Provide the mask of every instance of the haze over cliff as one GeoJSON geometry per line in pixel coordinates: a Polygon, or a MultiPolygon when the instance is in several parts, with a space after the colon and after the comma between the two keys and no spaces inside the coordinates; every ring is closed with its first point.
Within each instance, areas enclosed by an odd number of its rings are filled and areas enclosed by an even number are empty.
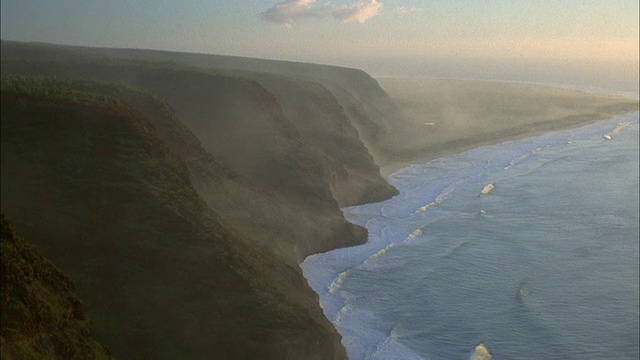
{"type": "MultiPolygon", "coordinates": [[[[177,358],[344,358],[338,334],[319,309],[317,296],[307,285],[297,264],[308,254],[366,242],[366,231],[345,221],[338,206],[381,200],[396,193],[379,175],[379,170],[336,98],[319,83],[272,74],[229,73],[181,65],[124,60],[85,53],[80,49],[2,42],[2,206],[24,233],[77,282],[96,330],[96,337],[108,344],[116,357],[177,358]]],[[[365,74],[353,71],[355,78],[365,74]]]]}
{"type": "MultiPolygon", "coordinates": [[[[412,102],[410,97],[392,98],[364,71],[329,66],[220,56],[140,50],[86,48],[1,41],[2,98],[2,210],[13,219],[21,233],[74,280],[94,325],[95,335],[117,358],[190,359],[212,358],[335,359],[346,358],[338,333],[324,316],[315,293],[308,286],[297,264],[310,254],[362,243],[368,238],[365,229],[345,221],[340,207],[384,200],[398,193],[380,174],[380,167],[439,153],[438,147],[448,145],[448,151],[479,144],[498,132],[498,138],[525,134],[530,131],[531,119],[478,133],[484,124],[469,122],[469,132],[447,132],[443,139],[418,122],[422,111],[448,124],[452,113],[467,113],[435,96],[439,90],[426,94],[427,108],[398,101],[412,102]]],[[[637,108],[637,101],[584,94],[580,101],[600,100],[590,108],[555,109],[560,113],[588,121],[637,108]]],[[[573,126],[578,123],[564,122],[560,126],[573,126]]],[[[556,96],[576,97],[572,92],[556,96]]]]}

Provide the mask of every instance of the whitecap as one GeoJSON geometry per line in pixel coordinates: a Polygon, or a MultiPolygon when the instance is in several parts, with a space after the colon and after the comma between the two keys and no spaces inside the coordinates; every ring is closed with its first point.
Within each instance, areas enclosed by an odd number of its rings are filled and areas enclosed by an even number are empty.
{"type": "Polygon", "coordinates": [[[418,229],[416,230],[410,234],[405,238],[405,242],[412,240],[424,234],[424,233],[422,229],[418,229]]]}
{"type": "Polygon", "coordinates": [[[372,261],[383,255],[390,249],[395,246],[395,243],[390,243],[384,248],[380,250],[366,259],[364,260],[363,265],[366,264],[367,264],[372,261]]]}
{"type": "Polygon", "coordinates": [[[490,183],[486,185],[485,185],[481,192],[481,195],[486,195],[488,194],[495,189],[495,185],[491,183],[490,183]]]}
{"type": "Polygon", "coordinates": [[[425,212],[429,209],[436,206],[441,205],[445,200],[453,195],[455,191],[461,187],[463,183],[469,180],[469,178],[462,178],[452,183],[446,187],[439,193],[433,201],[419,208],[415,213],[425,212]]]}
{"type": "Polygon", "coordinates": [[[330,294],[334,294],[341,286],[347,276],[348,270],[345,270],[339,274],[337,278],[333,280],[327,288],[328,293],[330,294]]]}

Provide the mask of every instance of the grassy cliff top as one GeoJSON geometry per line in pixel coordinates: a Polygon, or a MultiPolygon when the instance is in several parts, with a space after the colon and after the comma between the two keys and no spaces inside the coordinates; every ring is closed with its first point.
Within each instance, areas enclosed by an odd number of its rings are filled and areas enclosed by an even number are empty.
{"type": "Polygon", "coordinates": [[[160,104],[167,104],[162,98],[151,92],[122,83],[105,82],[94,80],[83,79],[79,80],[53,76],[2,75],[0,78],[0,88],[2,92],[17,94],[47,100],[70,101],[99,106],[110,105],[127,106],[117,97],[128,94],[141,94],[146,95],[152,98],[160,104]]]}

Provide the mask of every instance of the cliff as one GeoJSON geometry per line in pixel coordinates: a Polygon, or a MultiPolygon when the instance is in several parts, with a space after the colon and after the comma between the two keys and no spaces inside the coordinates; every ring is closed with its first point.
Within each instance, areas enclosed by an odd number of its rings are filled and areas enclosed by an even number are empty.
{"type": "Polygon", "coordinates": [[[1,209],[12,217],[23,233],[72,278],[85,301],[84,308],[95,324],[95,337],[109,347],[116,357],[166,359],[236,358],[287,359],[341,359],[346,356],[338,334],[319,308],[317,295],[309,288],[297,264],[308,255],[366,242],[366,230],[345,221],[339,207],[384,200],[398,193],[381,176],[379,167],[542,130],[576,125],[638,107],[635,100],[558,91],[550,94],[536,87],[479,87],[437,82],[431,87],[398,88],[387,82],[395,98],[389,97],[376,81],[360,70],[321,65],[210,55],[124,49],[100,49],[1,41],[2,93],[1,209]],[[425,126],[425,119],[438,123],[438,127],[425,126]]]}
{"type": "MultiPolygon", "coordinates": [[[[379,168],[370,154],[375,155],[375,147],[368,146],[370,137],[382,137],[381,118],[390,115],[379,108],[395,108],[386,94],[370,76],[359,70],[320,65],[220,56],[153,51],[87,48],[18,43],[3,41],[2,46],[2,66],[5,73],[51,75],[125,83],[155,92],[164,97],[176,111],[179,117],[200,139],[204,147],[222,162],[235,161],[233,168],[245,176],[249,164],[264,164],[264,159],[254,158],[279,146],[279,141],[274,143],[272,134],[263,136],[264,126],[272,126],[290,139],[297,136],[314,152],[319,154],[335,199],[341,207],[383,200],[398,193],[379,175],[379,168]],[[202,123],[228,132],[225,136],[201,134],[202,123]],[[231,148],[224,141],[235,143],[231,148]],[[241,155],[252,151],[261,154],[253,154],[241,155]]],[[[266,180],[258,174],[254,178],[261,182],[266,180]]]]}
{"type": "Polygon", "coordinates": [[[2,208],[13,217],[25,234],[74,279],[84,298],[86,311],[94,321],[96,338],[108,345],[116,357],[165,359],[188,358],[241,358],[308,359],[345,358],[339,336],[317,305],[317,296],[306,284],[291,249],[287,259],[261,238],[266,234],[253,234],[254,239],[247,239],[225,226],[225,221],[212,210],[193,187],[189,167],[161,139],[154,123],[125,101],[126,96],[141,109],[146,104],[148,114],[160,110],[168,113],[156,123],[169,122],[163,130],[176,138],[193,141],[191,145],[183,144],[183,156],[199,153],[210,162],[202,171],[230,182],[238,176],[200,151],[194,139],[179,133],[188,131],[179,125],[171,133],[171,110],[157,97],[119,85],[58,79],[11,77],[3,76],[2,101],[2,208]]]}
{"type": "Polygon", "coordinates": [[[380,176],[379,169],[333,94],[319,83],[272,74],[205,68],[150,59],[129,60],[76,48],[2,41],[3,106],[2,206],[40,247],[75,279],[87,300],[87,310],[95,320],[97,337],[107,343],[118,357],[142,356],[153,358],[255,358],[344,358],[339,336],[318,305],[317,295],[308,287],[297,264],[308,255],[366,241],[367,231],[346,221],[338,207],[389,198],[397,192],[380,176]],[[42,150],[50,135],[69,140],[86,138],[89,127],[101,141],[82,140],[73,148],[42,150]],[[189,281],[166,272],[177,267],[191,274],[232,274],[205,277],[206,284],[189,291],[189,281]],[[126,140],[134,129],[143,129],[155,146],[130,146],[138,141],[126,140]],[[233,240],[202,238],[213,227],[236,235],[233,240]],[[175,167],[173,176],[167,168],[150,169],[159,162],[148,157],[159,155],[175,167]],[[160,195],[154,205],[175,210],[163,217],[147,200],[160,195]],[[219,252],[218,243],[241,244],[247,248],[219,252]],[[104,123],[137,124],[125,131],[121,128],[103,128],[104,123]],[[188,230],[166,229],[167,225],[188,221],[188,230]],[[91,229],[88,241],[62,241],[85,233],[91,229]],[[155,241],[158,231],[169,242],[161,247],[155,241]],[[193,240],[199,245],[207,256],[194,254],[193,240]],[[194,311],[166,311],[170,304],[194,311]],[[88,152],[94,161],[73,162],[88,152]],[[112,292],[118,300],[112,303],[101,301],[112,292]],[[180,260],[166,255],[174,247],[180,260]],[[208,299],[214,293],[229,301],[208,299]],[[35,206],[26,210],[21,204],[34,202],[35,206]],[[151,179],[135,172],[154,173],[151,179]],[[211,270],[202,261],[218,264],[211,270]],[[97,119],[99,114],[120,119],[97,119]],[[104,224],[110,217],[118,226],[104,224]],[[170,264],[163,272],[157,268],[162,264],[170,264]],[[35,138],[17,137],[15,131],[35,138]],[[91,173],[94,183],[82,177],[91,173]],[[190,198],[176,198],[192,191],[190,198]],[[54,212],[52,206],[70,212],[54,212]]]}

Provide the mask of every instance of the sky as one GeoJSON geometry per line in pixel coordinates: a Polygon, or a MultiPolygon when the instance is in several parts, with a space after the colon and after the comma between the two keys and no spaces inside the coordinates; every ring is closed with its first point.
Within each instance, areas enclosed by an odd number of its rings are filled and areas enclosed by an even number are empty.
{"type": "Polygon", "coordinates": [[[487,0],[230,0],[1,0],[1,38],[8,40],[35,41],[74,45],[157,49],[242,56],[333,64],[361,68],[378,76],[452,76],[520,77],[549,72],[559,74],[592,72],[591,76],[606,78],[614,73],[617,78],[630,77],[636,82],[638,71],[638,0],[531,0],[527,1],[487,0]]]}

